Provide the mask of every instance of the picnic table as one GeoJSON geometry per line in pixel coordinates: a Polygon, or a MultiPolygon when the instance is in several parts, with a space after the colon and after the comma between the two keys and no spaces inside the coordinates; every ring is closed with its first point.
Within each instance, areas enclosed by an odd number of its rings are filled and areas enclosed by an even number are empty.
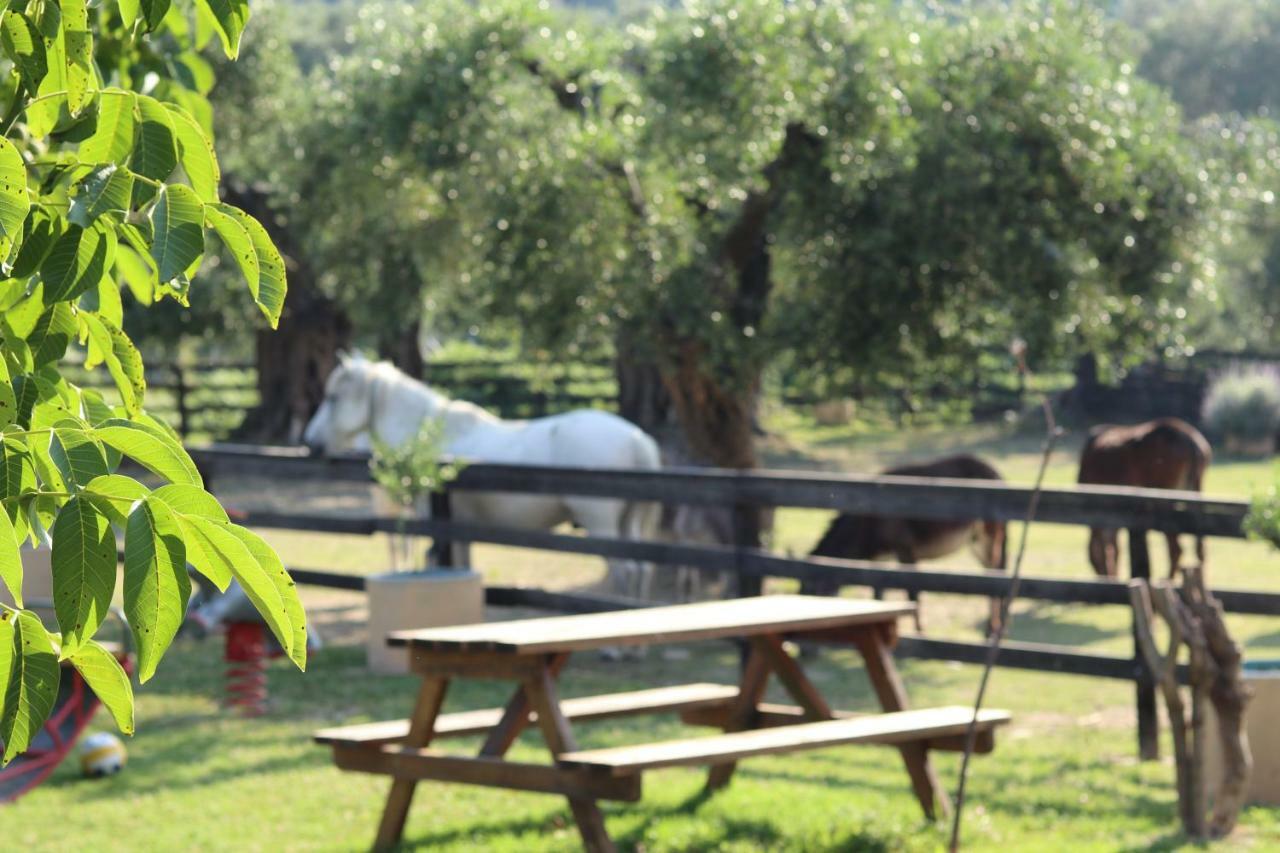
{"type": "MultiPolygon", "coordinates": [[[[930,750],[961,750],[973,711],[963,706],[912,710],[891,654],[900,617],[914,613],[913,604],[792,595],[778,595],[584,615],[554,617],[397,632],[387,642],[406,648],[412,671],[423,679],[412,715],[408,719],[352,725],[315,732],[315,741],[331,747],[338,768],[393,777],[374,847],[387,848],[399,842],[418,781],[433,780],[558,794],[567,797],[585,847],[591,851],[613,851],[597,801],[638,801],[644,771],[677,766],[709,766],[708,789],[727,785],[739,759],[847,744],[887,744],[897,747],[920,805],[930,819],[946,813],[951,806],[930,762],[930,750]],[[737,685],[698,683],[567,700],[560,699],[556,680],[573,652],[604,648],[743,638],[750,647],[737,685]],[[859,715],[833,710],[784,645],[785,639],[856,647],[884,713],[859,715]],[[685,723],[720,728],[720,735],[601,749],[580,750],[570,722],[659,712],[677,712],[685,723]],[[505,708],[440,714],[450,680],[461,678],[507,679],[517,684],[505,708]],[[555,761],[549,765],[509,761],[504,756],[524,728],[536,724],[555,761]],[[484,743],[475,757],[445,753],[429,747],[438,738],[484,733],[484,743]],[[776,676],[796,705],[762,702],[770,674],[776,676]]],[[[995,727],[1010,720],[1006,711],[984,710],[978,718],[977,752],[993,749],[995,727]]]]}

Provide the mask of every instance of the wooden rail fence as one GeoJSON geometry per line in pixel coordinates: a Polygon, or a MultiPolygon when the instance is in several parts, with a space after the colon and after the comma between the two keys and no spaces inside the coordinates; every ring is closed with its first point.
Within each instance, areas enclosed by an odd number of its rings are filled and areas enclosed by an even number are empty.
{"type": "MultiPolygon", "coordinates": [[[[493,491],[619,498],[681,504],[823,508],[917,518],[1019,520],[1025,516],[1030,488],[998,483],[903,477],[836,476],[789,472],[678,469],[643,471],[472,464],[449,486],[451,491],[493,491]]],[[[890,589],[1000,597],[1009,594],[1010,578],[1002,572],[910,567],[885,562],[785,557],[742,545],[712,546],[577,536],[449,519],[447,493],[433,499],[433,517],[407,521],[386,517],[252,511],[242,521],[250,526],[364,535],[401,530],[432,537],[441,554],[452,541],[477,542],[644,561],[730,572],[746,580],[779,577],[890,589]]],[[[1036,522],[1128,528],[1132,576],[1149,577],[1148,530],[1240,539],[1247,502],[1204,498],[1197,493],[1099,487],[1044,490],[1036,522]]],[[[1135,681],[1139,748],[1142,758],[1156,758],[1158,737],[1154,683],[1139,654],[1126,657],[1088,653],[1060,645],[1007,642],[998,658],[1001,666],[1135,681]]],[[[221,445],[192,451],[197,462],[212,478],[240,474],[281,478],[369,482],[368,460],[360,457],[314,458],[301,449],[221,445]]],[[[1078,580],[1032,575],[1023,577],[1019,598],[1086,605],[1129,605],[1125,582],[1113,580],[1078,580]]],[[[609,597],[497,586],[487,591],[490,603],[527,605],[577,612],[601,611],[640,604],[609,597]]],[[[975,663],[982,660],[986,644],[904,636],[897,651],[901,656],[975,663]]],[[[1280,593],[1219,589],[1215,593],[1228,612],[1280,616],[1280,593]]],[[[297,582],[358,587],[359,579],[312,570],[294,570],[297,582]]]]}

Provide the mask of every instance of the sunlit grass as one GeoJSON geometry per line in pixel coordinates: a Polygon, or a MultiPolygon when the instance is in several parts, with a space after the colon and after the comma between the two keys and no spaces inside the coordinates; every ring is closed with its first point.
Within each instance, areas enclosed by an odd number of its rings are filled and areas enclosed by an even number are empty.
{"type": "MultiPolygon", "coordinates": [[[[305,589],[308,609],[330,641],[302,675],[278,661],[271,666],[271,709],[266,717],[246,722],[220,709],[222,671],[219,642],[179,641],[154,681],[139,690],[139,734],[129,742],[130,764],[119,778],[80,781],[71,762],[6,813],[9,845],[38,850],[353,850],[369,846],[387,785],[384,779],[334,770],[326,750],[310,745],[309,734],[324,725],[404,716],[412,704],[414,680],[373,676],[363,667],[362,600],[357,594],[305,589]]],[[[996,752],[975,761],[967,820],[968,849],[1010,851],[1144,850],[1180,848],[1170,762],[1136,763],[1132,686],[1128,683],[1000,669],[993,681],[989,704],[1012,709],[1016,722],[999,736],[996,752]]],[[[922,821],[896,753],[880,748],[846,748],[744,762],[729,789],[709,799],[699,796],[702,774],[684,769],[651,773],[641,803],[604,806],[609,828],[625,850],[938,850],[944,831],[922,821]]],[[[576,850],[579,843],[563,799],[424,782],[407,825],[408,847],[435,850],[576,850]]],[[[788,458],[830,470],[872,471],[891,463],[965,448],[986,455],[1014,482],[1029,482],[1037,460],[1038,437],[989,427],[901,432],[815,429],[794,418],[768,451],[775,465],[788,458]]],[[[644,661],[611,665],[582,654],[564,674],[564,695],[581,695],[701,680],[733,680],[737,653],[725,643],[685,648],[689,656],[671,660],[655,648],[644,661]]],[[[1061,643],[1094,652],[1130,654],[1129,621],[1124,608],[1020,603],[1011,635],[1020,640],[1061,643]]],[[[598,582],[604,569],[598,559],[478,546],[474,560],[490,582],[581,588],[598,582]]],[[[363,573],[381,572],[387,563],[385,543],[375,539],[263,530],[291,565],[363,573]]],[[[1219,586],[1280,590],[1280,558],[1260,544],[1215,539],[1209,543],[1211,580],[1219,586]]],[[[1039,575],[1089,577],[1083,529],[1039,524],[1033,528],[1026,572],[1039,575]]],[[[978,670],[967,665],[906,661],[901,671],[917,706],[971,702],[978,670]]],[[[820,688],[841,708],[875,707],[855,655],[837,651],[807,665],[820,688]]],[[[927,627],[934,636],[976,639],[986,603],[957,596],[925,595],[927,627]]],[[[643,718],[579,726],[582,744],[600,746],[678,736],[681,727],[668,718],[643,718]]],[[[1210,471],[1208,492],[1246,497],[1273,477],[1268,462],[1220,462],[1210,471]]],[[[784,509],[778,514],[775,548],[804,553],[818,537],[830,513],[784,509]]],[[[1280,811],[1254,807],[1232,839],[1216,848],[1265,850],[1280,847],[1280,811]]],[[[1232,628],[1252,656],[1280,656],[1280,622],[1265,617],[1231,617],[1232,628]]],[[[502,684],[459,683],[445,710],[498,705],[508,692],[502,684]]],[[[1069,436],[1050,469],[1053,483],[1072,482],[1078,436],[1069,436]]],[[[936,758],[943,781],[953,787],[958,766],[954,754],[936,758]]],[[[537,737],[529,735],[516,748],[523,760],[543,760],[537,737]]],[[[1152,536],[1153,571],[1166,571],[1163,546],[1152,536]]],[[[449,749],[474,750],[475,739],[450,743],[449,749]]],[[[956,555],[948,565],[977,565],[968,555],[956,555]]],[[[247,488],[231,491],[240,502],[253,495],[247,488]]]]}

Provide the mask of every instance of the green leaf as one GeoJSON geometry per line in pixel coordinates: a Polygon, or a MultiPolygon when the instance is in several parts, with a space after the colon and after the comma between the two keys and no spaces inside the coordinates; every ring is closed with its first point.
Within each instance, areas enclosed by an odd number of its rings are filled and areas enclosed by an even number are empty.
{"type": "Polygon", "coordinates": [[[30,205],[27,188],[26,168],[21,155],[13,144],[6,139],[0,138],[0,257],[7,258],[19,240],[30,205]]]}
{"type": "Polygon", "coordinates": [[[24,279],[35,273],[43,263],[61,232],[60,220],[56,220],[41,208],[32,208],[24,225],[24,239],[19,253],[15,261],[12,274],[15,278],[24,279]]]}
{"type": "Polygon", "coordinates": [[[206,205],[205,210],[206,224],[215,231],[235,260],[245,278],[251,292],[256,298],[259,291],[260,271],[258,256],[250,235],[238,217],[227,212],[228,205],[219,203],[206,205]]]}
{"type": "MultiPolygon", "coordinates": [[[[8,498],[21,495],[37,488],[37,482],[30,451],[21,441],[13,437],[4,437],[0,442],[0,497],[8,498]]],[[[16,529],[20,530],[21,511],[14,503],[0,505],[8,514],[16,529]]]]}
{"type": "Polygon", "coordinates": [[[172,118],[179,147],[180,163],[198,197],[205,202],[214,203],[218,201],[218,187],[221,176],[220,170],[212,144],[194,118],[180,107],[174,104],[165,104],[172,118]]]}
{"type": "Polygon", "coordinates": [[[131,170],[137,174],[163,182],[171,175],[178,163],[176,134],[170,114],[159,101],[147,96],[137,95],[136,106],[140,122],[130,164],[131,170]]]}
{"type": "Polygon", "coordinates": [[[0,357],[0,430],[16,421],[18,412],[17,403],[8,368],[3,357],[0,357]]]}
{"type": "Polygon", "coordinates": [[[89,345],[86,365],[91,367],[104,361],[120,395],[122,403],[131,417],[140,413],[146,387],[142,359],[136,348],[125,333],[104,316],[82,313],[79,317],[79,321],[86,333],[89,345]]]}
{"type": "Polygon", "coordinates": [[[23,607],[23,566],[19,549],[20,541],[18,534],[7,511],[0,510],[0,578],[18,607],[23,607]]]}
{"type": "Polygon", "coordinates": [[[305,670],[306,656],[306,623],[305,614],[297,596],[296,586],[272,548],[260,537],[245,528],[235,525],[225,525],[225,529],[242,542],[255,559],[254,566],[237,567],[235,574],[250,599],[271,628],[292,661],[301,669],[305,670]],[[280,607],[281,614],[276,614],[275,607],[280,607]]]}
{"type": "Polygon", "coordinates": [[[83,486],[95,478],[110,473],[104,449],[93,437],[89,431],[73,420],[64,420],[54,426],[49,445],[50,458],[68,486],[83,486]]]}
{"type": "Polygon", "coordinates": [[[199,527],[202,522],[225,524],[229,521],[225,511],[214,497],[200,488],[179,484],[169,484],[153,492],[155,499],[163,501],[173,512],[183,530],[188,562],[215,584],[219,590],[225,591],[233,576],[231,562],[240,557],[247,561],[254,559],[237,543],[229,548],[217,532],[210,533],[199,527]]]}
{"type": "Polygon", "coordinates": [[[200,4],[208,10],[213,18],[226,55],[230,59],[235,59],[238,54],[240,39],[250,14],[247,0],[200,0],[200,4]]]}
{"type": "Polygon", "coordinates": [[[162,432],[144,427],[136,422],[114,419],[94,429],[94,436],[157,475],[171,482],[200,486],[204,485],[192,460],[180,444],[162,432]]]}
{"type": "Polygon", "coordinates": [[[118,5],[122,21],[126,28],[132,28],[133,24],[138,18],[140,10],[139,0],[119,0],[118,5]]]}
{"type": "Polygon", "coordinates": [[[80,144],[79,155],[82,162],[92,164],[114,163],[123,166],[133,150],[138,121],[135,116],[136,100],[134,93],[118,89],[109,89],[100,92],[96,129],[90,137],[80,144]]]}
{"type": "Polygon", "coordinates": [[[235,219],[249,235],[258,259],[259,279],[256,287],[250,280],[250,289],[257,303],[264,312],[273,328],[277,328],[287,289],[284,261],[264,227],[255,219],[236,207],[225,204],[217,204],[217,212],[235,219]]]}
{"type": "Polygon", "coordinates": [[[27,128],[31,135],[37,138],[45,137],[57,127],[67,112],[67,103],[65,71],[65,44],[59,34],[60,16],[58,4],[44,1],[42,9],[46,13],[35,21],[37,29],[44,34],[43,43],[45,53],[46,71],[38,86],[35,99],[28,103],[25,111],[27,128]]]}
{"type": "Polygon", "coordinates": [[[79,184],[79,191],[73,200],[68,216],[71,223],[86,229],[100,216],[109,212],[127,214],[130,207],[135,176],[126,169],[122,169],[113,164],[109,164],[94,171],[79,184]]]}
{"type": "Polygon", "coordinates": [[[190,594],[182,532],[165,503],[148,499],[143,500],[130,514],[127,522],[124,563],[124,592],[125,612],[133,634],[138,652],[139,678],[144,683],[152,677],[160,659],[180,627],[190,594]]]}
{"type": "Polygon", "coordinates": [[[155,233],[151,254],[158,266],[159,278],[162,283],[175,279],[196,262],[204,251],[203,231],[204,215],[204,206],[194,191],[182,185],[168,185],[162,190],[152,213],[151,219],[155,233]]]}
{"type": "MultiPolygon", "coordinates": [[[[101,393],[93,389],[83,388],[81,392],[82,404],[86,420],[92,425],[96,426],[108,420],[114,416],[114,411],[105,401],[101,393]]],[[[111,449],[108,453],[108,462],[113,469],[117,466],[120,458],[117,452],[111,449]]]]}
{"type": "Polygon", "coordinates": [[[185,87],[199,95],[208,95],[217,81],[212,65],[197,52],[187,52],[178,57],[176,61],[176,67],[177,75],[185,87]]]}
{"type": "Polygon", "coordinates": [[[30,95],[35,96],[47,72],[47,61],[43,38],[29,18],[22,14],[11,11],[4,15],[3,21],[0,25],[0,41],[6,54],[16,67],[21,77],[23,86],[30,95]]]}
{"type": "Polygon", "coordinates": [[[229,518],[225,510],[215,497],[202,488],[191,485],[174,483],[160,487],[153,492],[155,499],[162,501],[177,514],[207,519],[223,523],[229,523],[229,518]]]}
{"type": "Polygon", "coordinates": [[[132,688],[129,677],[114,654],[95,641],[90,640],[70,657],[72,664],[84,679],[87,685],[110,712],[119,730],[126,735],[134,734],[134,704],[132,688]]]}
{"type": "Polygon", "coordinates": [[[45,301],[50,304],[75,299],[99,282],[114,258],[115,238],[114,232],[103,232],[73,225],[56,241],[41,268],[41,273],[45,288],[45,301]]]}
{"type": "Polygon", "coordinates": [[[53,707],[60,677],[59,665],[47,632],[34,612],[24,611],[0,613],[0,621],[12,624],[11,669],[0,726],[0,737],[5,743],[4,760],[6,764],[15,756],[27,750],[33,737],[39,732],[53,707]]]}
{"type": "Polygon", "coordinates": [[[169,11],[170,7],[170,0],[140,0],[141,9],[145,18],[146,26],[148,31],[154,31],[160,27],[169,11]]]}
{"type": "Polygon", "coordinates": [[[61,36],[64,42],[63,58],[65,63],[65,77],[68,107],[72,116],[78,115],[89,102],[91,97],[90,90],[95,81],[93,65],[93,44],[88,22],[88,13],[85,0],[60,0],[61,18],[61,36]]]}
{"type": "Polygon", "coordinates": [[[116,540],[107,516],[99,510],[94,503],[79,496],[70,499],[61,509],[53,526],[51,559],[54,605],[62,636],[62,658],[68,657],[95,634],[109,610],[116,585],[117,565],[116,540]]]}
{"type": "Polygon", "coordinates": [[[155,290],[158,285],[158,276],[149,254],[143,255],[128,247],[120,247],[117,252],[115,270],[129,288],[134,298],[144,306],[152,304],[155,298],[155,290]]]}
{"type": "Polygon", "coordinates": [[[27,339],[35,330],[37,322],[46,309],[42,284],[37,283],[33,290],[0,315],[0,320],[14,338],[27,339]]]}
{"type": "Polygon", "coordinates": [[[221,590],[225,590],[233,577],[248,577],[255,586],[251,587],[241,580],[246,592],[277,636],[292,637],[279,596],[269,587],[259,565],[242,542],[228,530],[229,524],[221,523],[197,516],[187,516],[181,521],[189,549],[189,562],[221,590]],[[264,591],[268,597],[262,598],[264,591]]]}
{"type": "Polygon", "coordinates": [[[74,313],[66,302],[58,302],[45,310],[39,317],[31,334],[26,337],[27,344],[31,348],[36,368],[57,361],[65,354],[68,345],[75,336],[77,329],[74,313]]]}
{"type": "MultiPolygon", "coordinates": [[[[102,319],[117,327],[123,325],[123,306],[118,285],[110,276],[104,276],[100,281],[97,287],[89,290],[80,298],[79,305],[82,312],[93,312],[99,314],[102,319]]],[[[86,367],[92,366],[86,363],[86,367]]],[[[81,339],[83,343],[83,333],[81,339]]]]}
{"type": "Polygon", "coordinates": [[[137,501],[143,500],[150,492],[145,486],[130,477],[117,474],[109,474],[91,480],[83,489],[83,495],[90,500],[115,523],[124,526],[129,515],[137,501]],[[125,501],[133,502],[125,509],[125,501]]]}

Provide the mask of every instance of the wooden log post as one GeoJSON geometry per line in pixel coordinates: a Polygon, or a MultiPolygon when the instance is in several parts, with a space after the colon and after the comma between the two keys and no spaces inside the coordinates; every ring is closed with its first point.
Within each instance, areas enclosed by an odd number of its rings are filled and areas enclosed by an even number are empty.
{"type": "MultiPolygon", "coordinates": [[[[437,535],[433,536],[432,544],[428,552],[427,565],[445,568],[449,568],[455,565],[452,541],[447,535],[437,535]]],[[[450,521],[452,516],[450,492],[447,487],[430,493],[429,499],[430,515],[433,520],[444,521],[450,521]]]]}
{"type": "MultiPolygon", "coordinates": [[[[1134,660],[1138,675],[1136,679],[1136,708],[1138,727],[1138,749],[1140,761],[1159,760],[1159,729],[1155,677],[1143,655],[1139,618],[1135,611],[1132,628],[1134,643],[1134,660]]],[[[1147,531],[1143,529],[1130,529],[1128,533],[1131,576],[1133,580],[1150,581],[1150,559],[1147,544],[1147,531]]]]}

